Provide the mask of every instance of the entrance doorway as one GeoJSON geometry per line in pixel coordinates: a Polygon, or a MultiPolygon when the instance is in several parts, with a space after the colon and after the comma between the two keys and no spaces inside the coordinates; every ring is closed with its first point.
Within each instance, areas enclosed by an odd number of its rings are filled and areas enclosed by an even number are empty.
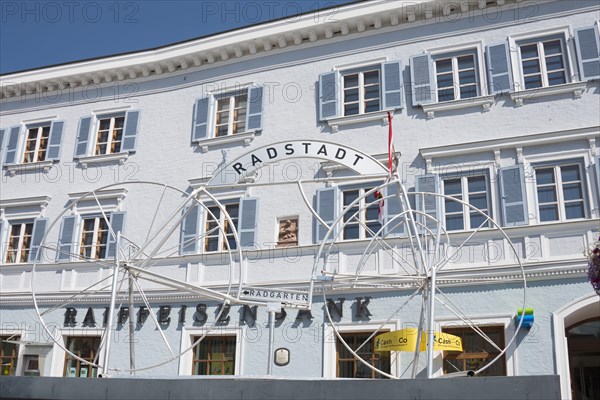
{"type": "Polygon", "coordinates": [[[565,333],[567,338],[572,400],[583,400],[600,399],[600,317],[596,317],[586,320],[580,321],[566,328],[565,333]]]}

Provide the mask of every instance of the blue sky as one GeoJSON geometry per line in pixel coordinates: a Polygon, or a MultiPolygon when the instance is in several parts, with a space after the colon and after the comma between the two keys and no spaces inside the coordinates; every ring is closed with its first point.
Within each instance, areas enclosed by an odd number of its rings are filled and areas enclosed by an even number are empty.
{"type": "Polygon", "coordinates": [[[350,0],[273,0],[221,1],[205,0],[200,1],[184,0],[105,1],[67,0],[45,1],[0,0],[0,74],[91,58],[151,48],[283,17],[292,20],[294,15],[303,12],[311,12],[315,19],[335,18],[335,10],[322,11],[327,8],[350,2],[350,0]]]}

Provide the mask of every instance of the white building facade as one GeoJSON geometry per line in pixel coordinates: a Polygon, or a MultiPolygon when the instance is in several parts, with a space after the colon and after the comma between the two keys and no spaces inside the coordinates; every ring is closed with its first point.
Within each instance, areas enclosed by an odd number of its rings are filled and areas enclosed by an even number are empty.
{"type": "MultiPolygon", "coordinates": [[[[464,353],[434,352],[433,376],[478,369],[503,351],[502,356],[482,373],[501,375],[560,374],[563,398],[593,398],[598,392],[600,310],[599,300],[587,280],[587,261],[583,253],[597,238],[600,225],[600,64],[599,7],[596,1],[379,1],[375,0],[254,26],[157,49],[10,74],[2,77],[0,232],[0,310],[3,374],[92,377],[100,372],[77,357],[102,365],[106,323],[114,322],[108,374],[127,374],[130,366],[129,321],[135,319],[135,365],[140,376],[265,375],[270,358],[268,309],[238,302],[227,303],[199,287],[233,295],[242,286],[246,299],[288,293],[274,326],[274,348],[281,348],[271,374],[278,377],[383,377],[358,361],[341,345],[338,334],[355,350],[374,330],[389,331],[418,326],[423,296],[410,287],[375,285],[340,288],[327,282],[313,286],[310,311],[293,305],[305,301],[316,264],[326,251],[328,263],[323,267],[334,280],[360,273],[395,282],[408,275],[389,253],[408,258],[413,250],[406,227],[387,232],[383,247],[371,248],[375,234],[394,214],[392,199],[380,211],[370,190],[386,181],[390,111],[400,178],[408,192],[434,192],[465,202],[440,201],[420,210],[441,222],[447,237],[444,249],[452,254],[440,282],[440,303],[436,304],[435,322],[439,330],[463,337],[464,353]],[[140,281],[132,304],[118,296],[112,317],[108,315],[113,260],[136,253],[126,262],[161,276],[140,281]],[[310,207],[329,225],[349,206],[361,211],[338,224],[333,247],[319,245],[327,239],[310,207]],[[533,307],[533,327],[516,331],[518,307],[533,307]],[[476,325],[493,343],[487,343],[468,325],[476,325]],[[200,200],[181,206],[190,192],[200,200]],[[149,254],[161,237],[160,251],[149,254]]],[[[374,354],[371,341],[358,352],[366,362],[395,377],[424,376],[426,359],[410,353],[374,354]]]]}

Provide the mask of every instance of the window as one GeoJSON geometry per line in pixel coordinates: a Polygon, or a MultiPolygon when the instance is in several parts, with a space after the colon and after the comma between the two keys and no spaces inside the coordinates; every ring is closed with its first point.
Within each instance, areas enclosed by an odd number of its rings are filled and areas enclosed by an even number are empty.
{"type": "Polygon", "coordinates": [[[361,239],[373,237],[380,230],[382,225],[379,220],[379,206],[373,193],[362,199],[350,208],[347,208],[351,203],[373,188],[359,188],[353,189],[342,190],[342,198],[343,210],[345,210],[344,219],[343,240],[356,239],[361,239]]]}
{"type": "MultiPolygon", "coordinates": [[[[442,328],[442,332],[461,337],[463,346],[463,353],[443,351],[443,369],[445,374],[462,371],[476,370],[481,368],[487,364],[499,354],[504,347],[504,326],[481,326],[477,327],[495,344],[491,343],[479,333],[468,327],[452,328],[448,327],[442,328]]],[[[506,363],[504,355],[478,376],[506,376],[506,363]]]]}
{"type": "Polygon", "coordinates": [[[326,122],[332,127],[333,131],[337,132],[338,126],[380,119],[384,115],[380,111],[402,109],[403,88],[402,71],[400,63],[394,61],[360,65],[348,66],[321,74],[318,81],[319,103],[319,120],[326,122]]]}
{"type": "MultiPolygon", "coordinates": [[[[229,221],[217,206],[208,207],[208,209],[205,226],[204,252],[208,252],[232,250],[237,248],[234,235],[229,221]]],[[[234,226],[238,227],[239,211],[239,204],[225,204],[225,209],[234,226]]]]}
{"type": "MultiPolygon", "coordinates": [[[[490,212],[489,201],[489,188],[487,174],[471,174],[467,176],[443,178],[443,190],[444,194],[463,201],[480,210],[488,216],[490,212]]],[[[446,230],[476,229],[485,223],[486,217],[469,207],[453,200],[444,199],[446,230]]],[[[488,222],[485,226],[490,226],[488,222]]]]}
{"type": "MultiPolygon", "coordinates": [[[[349,347],[355,351],[361,346],[357,353],[361,358],[376,368],[387,373],[391,373],[391,368],[390,353],[375,353],[373,350],[373,337],[366,344],[365,342],[373,332],[353,332],[351,333],[341,333],[342,337],[349,347]]],[[[337,339],[336,346],[336,376],[342,378],[362,378],[381,379],[385,377],[366,366],[355,358],[339,339],[337,339]]]]}
{"type": "Polygon", "coordinates": [[[343,86],[343,115],[346,116],[360,114],[377,111],[381,110],[380,89],[380,71],[379,67],[375,67],[359,71],[354,71],[346,73],[342,72],[343,86]]]}
{"type": "Polygon", "coordinates": [[[80,246],[79,254],[82,259],[102,259],[106,258],[106,252],[108,243],[109,229],[106,220],[102,215],[97,217],[88,217],[82,219],[82,226],[80,246]]]}
{"type": "Polygon", "coordinates": [[[125,118],[124,114],[119,116],[107,117],[98,117],[98,129],[97,131],[94,155],[113,154],[121,151],[121,145],[123,137],[123,131],[125,118]]]}
{"type": "MultiPolygon", "coordinates": [[[[194,107],[192,141],[196,143],[211,139],[212,145],[220,143],[229,143],[239,141],[251,141],[256,133],[262,131],[263,91],[263,86],[251,86],[236,90],[213,94],[197,99],[194,107]]],[[[205,143],[200,146],[206,151],[209,145],[205,143]]]]}
{"type": "Polygon", "coordinates": [[[222,96],[216,99],[216,120],[215,135],[216,137],[229,135],[240,133],[245,131],[246,124],[247,104],[247,93],[238,93],[240,94],[226,95],[222,96]]]}
{"type": "Polygon", "coordinates": [[[45,161],[47,152],[50,133],[50,124],[37,127],[31,127],[27,129],[23,158],[22,163],[29,163],[45,161]]]}
{"type": "Polygon", "coordinates": [[[8,246],[5,261],[7,263],[24,263],[28,262],[32,239],[33,229],[34,222],[15,222],[10,224],[8,246]]]}
{"type": "Polygon", "coordinates": [[[518,46],[520,57],[520,63],[522,75],[522,82],[524,89],[529,89],[552,86],[567,83],[567,74],[564,42],[562,38],[555,37],[553,38],[540,39],[518,42],[518,46]]]}
{"type": "Polygon", "coordinates": [[[15,375],[17,367],[18,355],[18,344],[12,342],[13,341],[18,341],[20,337],[12,335],[14,336],[0,336],[0,349],[1,371],[1,375],[15,375]],[[6,342],[10,340],[11,342],[6,342]]]}
{"type": "Polygon", "coordinates": [[[539,215],[540,222],[570,220],[570,219],[585,218],[585,212],[583,192],[583,178],[582,165],[577,163],[573,164],[567,163],[562,165],[542,166],[534,167],[535,174],[539,215]]]}
{"type": "Polygon", "coordinates": [[[477,77],[477,67],[475,54],[460,54],[462,55],[450,56],[443,55],[435,58],[434,64],[437,89],[437,101],[439,102],[463,99],[476,97],[479,95],[478,91],[479,85],[477,77]]]}
{"type": "MultiPolygon", "coordinates": [[[[91,363],[97,363],[100,343],[101,338],[98,336],[87,336],[83,337],[67,337],[66,349],[80,358],[91,363]]],[[[84,378],[97,376],[97,367],[91,365],[73,357],[70,353],[65,353],[65,367],[63,376],[68,377],[80,377],[84,378]]]]}
{"type": "MultiPolygon", "coordinates": [[[[236,336],[205,336],[195,347],[193,351],[192,375],[235,375],[236,336]]],[[[193,337],[194,343],[200,337],[193,337]]]]}

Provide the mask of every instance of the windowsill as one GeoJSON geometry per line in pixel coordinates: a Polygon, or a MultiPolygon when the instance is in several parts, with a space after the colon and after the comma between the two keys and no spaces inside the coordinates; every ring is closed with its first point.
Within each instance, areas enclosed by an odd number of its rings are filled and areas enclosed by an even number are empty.
{"type": "Polygon", "coordinates": [[[17,172],[40,171],[47,173],[51,168],[54,163],[51,159],[50,161],[45,161],[29,163],[17,164],[13,164],[5,166],[6,169],[10,176],[14,176],[17,172]]]}
{"type": "Polygon", "coordinates": [[[479,97],[456,100],[422,105],[422,109],[426,112],[428,120],[434,118],[435,112],[460,109],[471,107],[477,107],[481,106],[483,108],[483,112],[487,112],[494,103],[495,95],[489,95],[487,96],[479,96],[479,97]]]}
{"type": "Polygon", "coordinates": [[[522,106],[525,100],[567,93],[573,93],[574,100],[575,99],[581,98],[587,85],[587,82],[574,82],[560,85],[538,88],[515,91],[510,93],[510,98],[515,102],[517,107],[522,106]]]}
{"type": "Polygon", "coordinates": [[[339,126],[349,125],[378,120],[382,120],[382,125],[388,125],[387,111],[389,111],[393,113],[397,110],[401,110],[398,108],[393,110],[385,110],[361,114],[356,115],[339,117],[327,119],[326,121],[328,125],[334,133],[339,131],[339,126]]]}
{"type": "Polygon", "coordinates": [[[225,136],[217,137],[201,140],[195,142],[203,153],[207,152],[210,147],[216,146],[224,144],[228,144],[240,142],[244,141],[244,146],[248,145],[255,139],[256,135],[260,134],[263,130],[257,130],[253,131],[249,131],[225,136]]]}
{"type": "Polygon", "coordinates": [[[129,157],[129,152],[120,152],[118,153],[89,156],[83,156],[77,158],[82,168],[85,169],[90,165],[105,163],[117,162],[122,166],[129,157]]]}

